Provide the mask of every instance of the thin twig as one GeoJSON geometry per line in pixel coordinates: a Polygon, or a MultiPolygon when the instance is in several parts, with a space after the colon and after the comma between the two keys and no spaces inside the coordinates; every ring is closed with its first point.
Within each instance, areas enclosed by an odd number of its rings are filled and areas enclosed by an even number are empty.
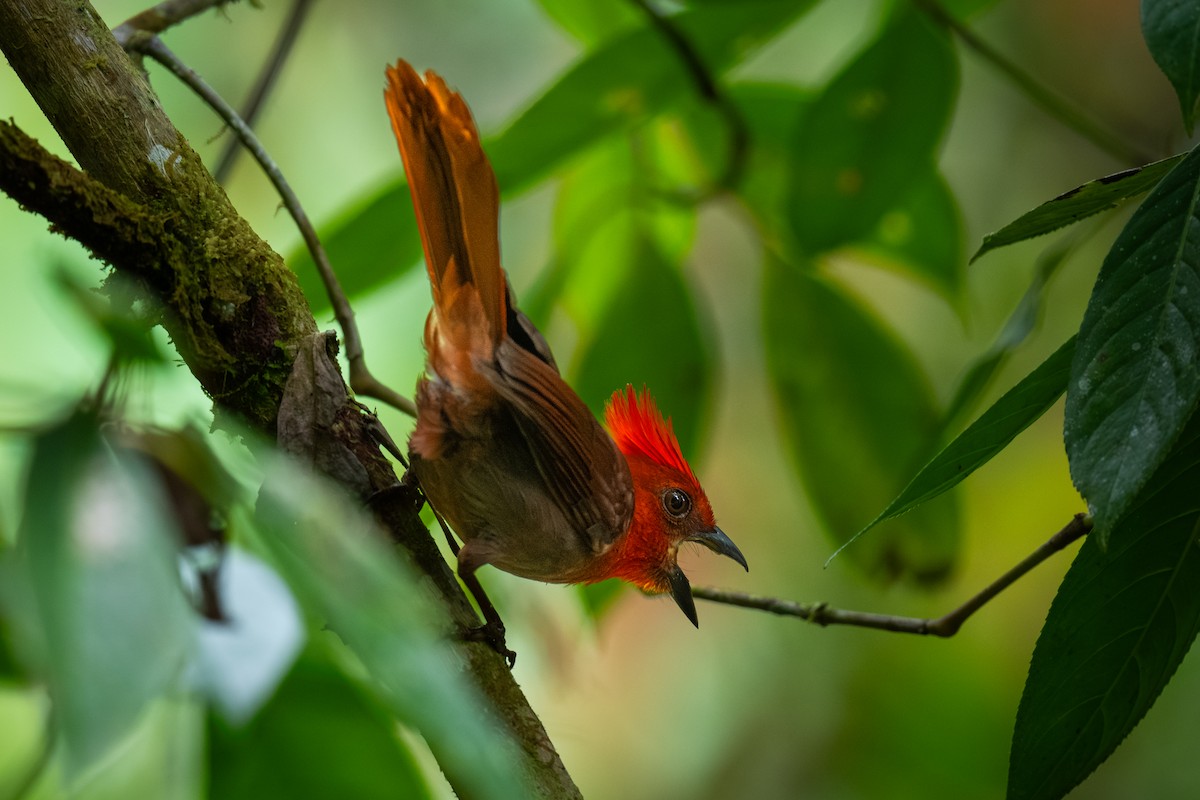
{"type": "Polygon", "coordinates": [[[803,603],[705,587],[693,588],[693,596],[701,599],[789,616],[795,616],[821,626],[846,625],[898,632],[947,638],[956,634],[968,618],[1005,589],[1052,555],[1088,533],[1092,528],[1092,517],[1081,513],[1027,557],[965,603],[944,616],[934,619],[925,619],[854,611],[833,608],[824,603],[803,603]]]}
{"type": "MultiPolygon", "coordinates": [[[[749,145],[749,128],[740,111],[716,80],[696,48],[673,21],[657,9],[647,0],[631,0],[644,14],[677,53],[696,86],[701,97],[716,110],[725,123],[729,133],[729,142],[725,168],[715,182],[717,191],[737,188],[745,169],[749,145]]],[[[703,200],[708,198],[701,197],[694,200],[703,200]]]]}
{"type": "MultiPolygon", "coordinates": [[[[272,89],[293,46],[312,6],[312,0],[294,0],[287,17],[275,41],[271,52],[249,96],[243,106],[240,115],[248,127],[253,127],[262,108],[266,97],[272,89]]],[[[228,140],[213,173],[219,184],[225,182],[241,150],[240,142],[236,137],[228,140]]]]}
{"type": "Polygon", "coordinates": [[[967,46],[1011,80],[1033,102],[1063,124],[1118,160],[1135,166],[1153,162],[1156,158],[1119,137],[1032,76],[980,38],[951,14],[936,0],[912,0],[914,6],[937,24],[949,30],[967,46]]]}
{"type": "Polygon", "coordinates": [[[353,311],[340,285],[314,228],[279,168],[266,152],[261,143],[232,107],[193,70],[188,67],[156,36],[134,43],[137,50],[151,57],[167,68],[213,108],[236,133],[274,185],[295,222],[313,258],[343,334],[350,373],[349,378],[350,387],[356,394],[375,398],[411,416],[415,416],[416,410],[413,402],[378,381],[368,369],[353,311]]]}
{"type": "Polygon", "coordinates": [[[213,7],[223,5],[235,0],[165,0],[157,5],[140,12],[112,30],[113,35],[124,50],[129,50],[134,44],[135,38],[148,38],[158,35],[174,25],[213,7]]]}

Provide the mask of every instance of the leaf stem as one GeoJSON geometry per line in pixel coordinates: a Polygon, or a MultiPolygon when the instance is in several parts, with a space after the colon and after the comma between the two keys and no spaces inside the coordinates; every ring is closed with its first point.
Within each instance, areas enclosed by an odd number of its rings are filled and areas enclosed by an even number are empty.
{"type": "Polygon", "coordinates": [[[915,7],[936,23],[949,31],[1006,77],[1035,104],[1061,123],[1119,161],[1136,166],[1154,161],[1155,157],[1119,137],[1024,70],[974,33],[946,10],[938,0],[912,0],[915,7]]]}
{"type": "Polygon", "coordinates": [[[932,619],[880,614],[833,608],[824,603],[802,603],[776,598],[758,596],[707,587],[693,588],[693,596],[697,598],[781,615],[797,617],[821,626],[844,625],[896,632],[947,638],[956,634],[968,618],[1020,578],[1051,556],[1088,533],[1093,527],[1091,516],[1080,513],[1032,553],[964,603],[944,616],[932,619]]]}

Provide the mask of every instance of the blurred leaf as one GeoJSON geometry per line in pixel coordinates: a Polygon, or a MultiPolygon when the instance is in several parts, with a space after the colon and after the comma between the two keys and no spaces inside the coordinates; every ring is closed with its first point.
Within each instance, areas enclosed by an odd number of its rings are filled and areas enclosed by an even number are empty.
{"type": "MultiPolygon", "coordinates": [[[[512,193],[541,178],[563,159],[611,133],[626,129],[659,113],[678,98],[696,92],[693,80],[675,51],[659,32],[644,26],[619,36],[588,54],[511,123],[488,147],[503,192],[512,193]]],[[[713,74],[723,73],[781,31],[784,26],[812,5],[812,0],[754,0],[687,11],[672,16],[672,20],[695,48],[713,74]]]]}
{"type": "Polygon", "coordinates": [[[304,642],[305,634],[298,607],[288,588],[271,568],[255,557],[239,549],[230,549],[220,564],[218,587],[227,621],[218,622],[203,620],[197,629],[197,645],[189,676],[189,683],[213,701],[226,720],[240,725],[254,715],[275,689],[290,667],[304,642]]]}
{"type": "Polygon", "coordinates": [[[988,251],[1046,234],[1117,206],[1120,202],[1137,196],[1151,189],[1177,164],[1183,159],[1184,153],[1148,165],[1115,173],[1084,184],[1040,205],[994,233],[987,235],[976,253],[969,259],[972,263],[988,251]]]}
{"type": "Polygon", "coordinates": [[[609,304],[589,345],[583,351],[573,384],[587,404],[599,414],[612,393],[628,384],[649,386],[664,414],[670,418],[685,455],[695,453],[701,421],[712,390],[707,343],[691,293],[679,272],[663,258],[654,243],[644,236],[635,236],[628,251],[611,251],[608,257],[627,263],[626,281],[609,304]]]}
{"type": "Polygon", "coordinates": [[[1163,179],[1129,220],[1104,261],[1084,315],[1067,395],[1064,432],[1072,479],[1091,507],[1100,544],[1166,455],[1200,398],[1200,209],[1200,152],[1198,148],[1163,179]]]}
{"type": "Polygon", "coordinates": [[[97,419],[85,414],[78,414],[36,438],[20,536],[41,629],[44,667],[59,726],[66,743],[67,765],[75,774],[109,750],[131,729],[148,703],[175,682],[192,638],[192,620],[178,583],[170,519],[166,515],[157,480],[139,462],[103,448],[97,432],[97,419]]]}
{"type": "Polygon", "coordinates": [[[890,210],[884,213],[866,246],[868,250],[899,260],[908,266],[914,275],[928,284],[953,306],[960,305],[965,288],[962,224],[956,200],[944,179],[934,167],[915,179],[902,199],[890,210]]]}
{"type": "MultiPolygon", "coordinates": [[[[401,279],[420,263],[422,249],[407,183],[401,180],[382,189],[370,199],[341,213],[321,231],[321,241],[343,291],[348,298],[357,297],[387,282],[401,279]]],[[[309,251],[303,247],[293,251],[288,260],[318,321],[331,314],[331,305],[309,251]]]]}
{"type": "Polygon", "coordinates": [[[596,621],[602,618],[615,604],[617,600],[626,590],[626,585],[618,579],[611,579],[592,584],[578,586],[580,601],[589,618],[596,621]]]}
{"type": "Polygon", "coordinates": [[[746,120],[752,142],[746,172],[737,191],[759,223],[764,235],[775,241],[779,249],[792,250],[790,226],[787,222],[788,178],[792,170],[791,162],[795,154],[793,142],[813,101],[811,94],[791,84],[737,83],[729,87],[732,98],[746,120]]]}
{"type": "Polygon", "coordinates": [[[548,16],[564,30],[589,47],[594,46],[618,34],[638,25],[643,19],[627,0],[538,0],[539,4],[548,16]]]}
{"type": "MultiPolygon", "coordinates": [[[[809,272],[772,262],[767,265],[763,299],[767,366],[781,416],[783,437],[815,509],[836,543],[841,544],[868,522],[871,508],[884,508],[929,455],[930,443],[936,438],[938,415],[930,388],[907,347],[864,308],[831,282],[809,272]]],[[[846,555],[869,571],[891,577],[908,574],[922,581],[942,578],[954,562],[958,544],[958,506],[952,495],[914,510],[848,550],[846,555]]]]}
{"type": "Polygon", "coordinates": [[[1058,399],[1066,389],[1075,342],[1072,338],[1004,395],[920,471],[897,497],[869,524],[854,537],[860,536],[884,520],[896,517],[943,493],[959,483],[1001,451],[1027,427],[1042,416],[1058,399]]]}
{"type": "Polygon", "coordinates": [[[285,798],[292,800],[344,797],[369,800],[375,798],[423,798],[431,795],[410,752],[397,738],[394,721],[382,706],[359,688],[326,659],[311,650],[297,662],[265,708],[245,727],[235,727],[213,714],[208,715],[209,796],[223,800],[285,798]]]}
{"type": "MultiPolygon", "coordinates": [[[[589,53],[496,136],[485,142],[503,197],[511,197],[537,182],[568,158],[614,132],[626,130],[663,111],[678,98],[696,91],[692,80],[681,65],[678,56],[658,32],[644,26],[619,35],[589,53]]],[[[407,273],[420,258],[420,245],[405,182],[396,181],[363,206],[347,212],[320,233],[347,297],[354,297],[407,273]]],[[[813,4],[813,0],[754,0],[733,5],[688,11],[673,17],[715,74],[722,73],[746,57],[813,4]]],[[[315,311],[330,307],[307,253],[298,249],[289,258],[315,311]]]]}
{"type": "Polygon", "coordinates": [[[132,292],[142,291],[131,288],[132,280],[120,273],[114,273],[106,279],[104,288],[100,290],[83,282],[64,266],[59,265],[55,273],[55,280],[59,288],[76,306],[108,343],[114,356],[124,362],[158,363],[165,360],[150,332],[156,321],[132,313],[131,308],[120,306],[132,306],[132,292]]]}
{"type": "Polygon", "coordinates": [[[809,255],[826,251],[868,236],[884,216],[931,168],[937,147],[948,124],[958,85],[957,57],[942,32],[915,10],[900,11],[877,39],[839,74],[813,103],[795,137],[790,167],[790,220],[797,240],[809,255]]]}
{"type": "Polygon", "coordinates": [[[1197,545],[1200,516],[1200,416],[1195,418],[1113,530],[1107,550],[1099,539],[1088,537],[1063,581],[1036,646],[1016,720],[1011,753],[1008,796],[1012,800],[1058,800],[1103,762],[1145,715],[1176,670],[1200,628],[1200,549],[1197,545]]]}
{"type": "Polygon", "coordinates": [[[378,686],[379,697],[399,719],[421,732],[442,768],[475,797],[523,799],[529,795],[515,761],[512,741],[478,711],[486,702],[467,681],[458,655],[448,647],[443,615],[427,600],[422,583],[357,506],[325,484],[281,458],[273,458],[255,510],[262,533],[257,538],[308,613],[328,625],[362,662],[378,686]]]}
{"type": "Polygon", "coordinates": [[[625,281],[632,264],[618,255],[634,249],[641,238],[652,237],[667,260],[680,261],[692,246],[695,228],[695,210],[657,198],[625,138],[611,137],[585,153],[567,173],[557,199],[553,231],[554,252],[551,267],[542,273],[532,290],[522,298],[521,307],[535,322],[546,323],[553,303],[563,301],[583,338],[592,336],[609,303],[625,281]]]}
{"type": "Polygon", "coordinates": [[[1007,361],[1035,328],[1039,320],[1044,290],[1050,279],[1074,250],[1078,240],[1064,239],[1042,253],[1035,267],[1033,280],[1007,321],[987,351],[968,367],[945,414],[943,428],[947,433],[954,429],[975,404],[1007,361]]]}
{"type": "Polygon", "coordinates": [[[1178,97],[1185,126],[1189,137],[1193,133],[1197,99],[1200,95],[1200,5],[1192,0],[1142,0],[1141,7],[1142,32],[1151,54],[1174,88],[1178,97]]]}

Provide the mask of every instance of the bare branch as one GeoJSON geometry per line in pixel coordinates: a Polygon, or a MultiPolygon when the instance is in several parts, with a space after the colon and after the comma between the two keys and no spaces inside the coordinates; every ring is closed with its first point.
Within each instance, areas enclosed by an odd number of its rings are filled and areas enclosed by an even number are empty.
{"type": "Polygon", "coordinates": [[[234,131],[259,164],[279,193],[285,206],[295,222],[313,258],[343,334],[350,371],[350,385],[354,393],[376,398],[411,416],[415,416],[416,410],[413,403],[376,379],[367,367],[361,338],[352,309],[312,224],[278,166],[266,152],[258,138],[232,107],[193,70],[185,64],[157,37],[136,40],[132,47],[166,67],[207,103],[234,131]]]}
{"type": "Polygon", "coordinates": [[[706,587],[696,587],[692,596],[710,601],[800,618],[821,626],[846,625],[898,632],[947,638],[956,634],[967,619],[1005,589],[1052,555],[1088,533],[1093,528],[1090,516],[1081,513],[1031,554],[965,603],[944,616],[934,619],[926,619],[862,612],[833,608],[824,603],[803,603],[775,598],[763,597],[706,587]]]}
{"type": "MultiPolygon", "coordinates": [[[[241,110],[240,117],[248,127],[253,127],[262,108],[266,97],[272,89],[293,46],[312,6],[312,0],[294,0],[285,22],[276,39],[271,52],[250,94],[241,110]]],[[[213,174],[218,182],[225,183],[241,149],[239,139],[235,138],[227,141],[213,174]]]]}
{"type": "Polygon", "coordinates": [[[133,40],[140,36],[148,37],[159,34],[176,24],[216,6],[220,6],[237,0],[164,0],[164,1],[131,17],[112,31],[114,37],[123,48],[129,49],[133,40]]]}

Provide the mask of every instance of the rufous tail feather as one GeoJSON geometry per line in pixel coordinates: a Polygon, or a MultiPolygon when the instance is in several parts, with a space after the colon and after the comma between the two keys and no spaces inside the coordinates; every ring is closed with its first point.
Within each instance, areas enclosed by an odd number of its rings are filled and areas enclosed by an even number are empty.
{"type": "Polygon", "coordinates": [[[464,317],[480,306],[493,349],[506,332],[506,280],[500,264],[498,233],[499,198],[495,176],[480,143],[476,127],[466,103],[437,74],[427,70],[424,82],[407,62],[401,60],[387,70],[386,105],[404,163],[427,264],[441,336],[464,337],[454,345],[470,349],[466,329],[474,324],[464,317]]]}

